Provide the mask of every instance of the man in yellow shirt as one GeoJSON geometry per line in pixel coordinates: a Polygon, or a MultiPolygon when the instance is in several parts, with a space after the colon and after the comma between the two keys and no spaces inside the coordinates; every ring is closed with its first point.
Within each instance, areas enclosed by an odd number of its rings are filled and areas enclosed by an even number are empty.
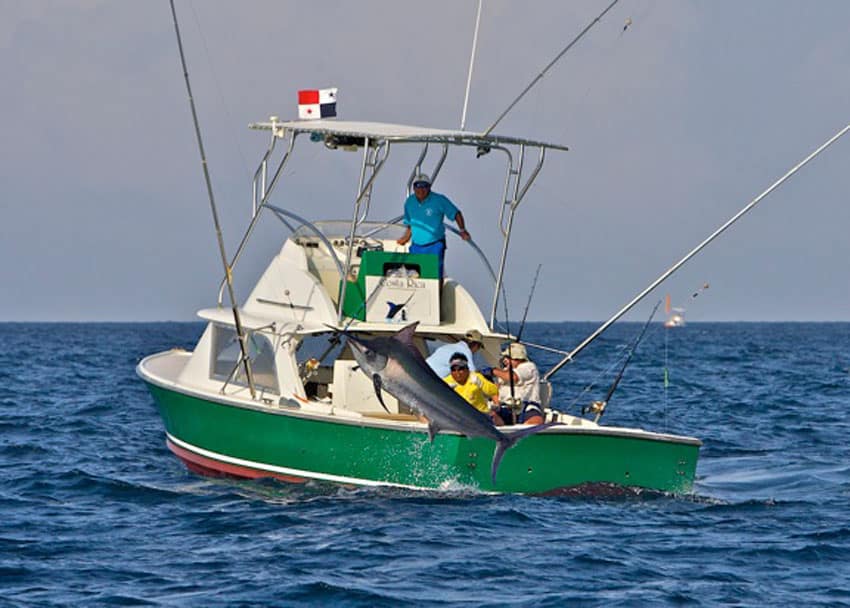
{"type": "Polygon", "coordinates": [[[475,408],[491,417],[497,426],[502,426],[503,420],[491,410],[489,399],[499,394],[497,385],[489,381],[480,372],[470,372],[467,356],[457,351],[450,357],[450,374],[443,379],[446,383],[475,408]]]}

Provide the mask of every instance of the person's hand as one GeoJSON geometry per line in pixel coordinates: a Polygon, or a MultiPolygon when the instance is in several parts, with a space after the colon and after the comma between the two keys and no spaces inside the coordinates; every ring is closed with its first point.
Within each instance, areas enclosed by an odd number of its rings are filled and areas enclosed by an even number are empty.
{"type": "Polygon", "coordinates": [[[462,229],[459,234],[464,241],[468,241],[472,238],[470,234],[466,229],[462,229]]]}
{"type": "Polygon", "coordinates": [[[402,237],[396,240],[397,244],[402,246],[407,244],[410,239],[409,235],[408,237],[402,237]]]}

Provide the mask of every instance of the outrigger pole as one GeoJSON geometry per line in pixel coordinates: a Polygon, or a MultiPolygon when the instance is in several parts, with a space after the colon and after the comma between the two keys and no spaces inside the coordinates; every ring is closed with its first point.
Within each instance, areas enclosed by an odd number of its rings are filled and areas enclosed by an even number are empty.
{"type": "Polygon", "coordinates": [[[606,8],[579,33],[524,89],[483,134],[485,136],[489,135],[492,131],[499,123],[527,93],[539,80],[543,78],[546,72],[556,63],[595,25],[600,21],[619,0],[613,0],[610,5],[606,8]]]}
{"type": "Polygon", "coordinates": [[[225,273],[233,315],[241,353],[241,362],[244,367],[248,384],[252,399],[256,398],[256,394],[250,362],[245,341],[245,336],[238,311],[232,280],[232,269],[228,263],[221,229],[216,207],[198,119],[194,102],[176,14],[174,0],[170,0],[171,8],[179,52],[189,99],[203,171],[221,258],[225,273]]]}
{"type": "Polygon", "coordinates": [[[600,335],[613,323],[628,311],[674,272],[711,242],[780,185],[850,130],[850,124],[848,124],[774,183],[770,187],[760,194],[691,251],[654,281],[646,288],[563,358],[559,363],[554,366],[544,375],[542,379],[547,380],[600,335]]]}

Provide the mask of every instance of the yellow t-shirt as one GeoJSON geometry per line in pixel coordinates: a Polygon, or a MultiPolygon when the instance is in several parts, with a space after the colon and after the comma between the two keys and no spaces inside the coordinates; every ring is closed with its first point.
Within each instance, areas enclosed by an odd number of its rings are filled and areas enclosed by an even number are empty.
{"type": "Polygon", "coordinates": [[[461,385],[456,382],[454,378],[450,374],[444,378],[444,381],[475,408],[484,413],[489,413],[488,398],[498,395],[498,386],[489,381],[481,374],[477,372],[471,372],[465,384],[461,385]]]}

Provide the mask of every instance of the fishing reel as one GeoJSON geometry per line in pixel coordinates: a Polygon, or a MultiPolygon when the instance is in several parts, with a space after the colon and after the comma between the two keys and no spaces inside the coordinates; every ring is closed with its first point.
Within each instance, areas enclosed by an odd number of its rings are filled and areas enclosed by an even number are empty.
{"type": "Polygon", "coordinates": [[[320,365],[320,361],[315,358],[310,358],[303,362],[300,367],[300,377],[304,383],[317,374],[317,371],[320,365]]]}
{"type": "Polygon", "coordinates": [[[590,405],[582,407],[581,411],[582,415],[588,414],[595,414],[594,423],[598,422],[604,412],[608,402],[606,401],[593,401],[590,405]]]}

